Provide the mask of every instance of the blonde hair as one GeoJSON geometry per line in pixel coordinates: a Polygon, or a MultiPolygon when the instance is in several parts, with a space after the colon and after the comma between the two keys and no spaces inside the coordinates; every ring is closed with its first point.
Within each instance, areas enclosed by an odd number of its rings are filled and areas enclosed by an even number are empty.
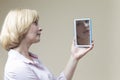
{"type": "Polygon", "coordinates": [[[3,47],[4,48],[9,51],[11,49],[18,47],[20,43],[28,31],[31,24],[34,22],[38,21],[39,17],[37,12],[36,10],[24,9],[14,9],[16,10],[11,10],[6,17],[3,25],[2,28],[0,36],[0,41],[3,47]]]}

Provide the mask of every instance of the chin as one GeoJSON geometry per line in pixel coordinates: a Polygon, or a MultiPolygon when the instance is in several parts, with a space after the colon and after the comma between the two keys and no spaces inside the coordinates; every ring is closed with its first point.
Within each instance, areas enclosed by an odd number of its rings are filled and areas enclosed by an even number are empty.
{"type": "Polygon", "coordinates": [[[37,39],[37,40],[33,42],[36,43],[40,42],[40,39],[37,39]]]}
{"type": "Polygon", "coordinates": [[[40,42],[40,39],[36,41],[36,43],[40,42]]]}

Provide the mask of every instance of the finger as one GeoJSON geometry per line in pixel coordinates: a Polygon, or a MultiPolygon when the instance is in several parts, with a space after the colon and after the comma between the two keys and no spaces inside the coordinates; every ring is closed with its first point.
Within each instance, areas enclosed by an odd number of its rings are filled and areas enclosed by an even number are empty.
{"type": "Polygon", "coordinates": [[[92,43],[92,47],[91,45],[90,50],[92,50],[94,46],[94,43],[92,43]]]}

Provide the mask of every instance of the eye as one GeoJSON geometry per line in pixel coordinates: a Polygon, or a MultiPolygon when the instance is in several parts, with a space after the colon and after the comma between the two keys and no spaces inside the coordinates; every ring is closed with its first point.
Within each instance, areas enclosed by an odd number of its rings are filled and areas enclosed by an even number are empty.
{"type": "Polygon", "coordinates": [[[85,20],[85,23],[89,23],[89,20],[85,20]]]}
{"type": "Polygon", "coordinates": [[[37,26],[38,25],[38,21],[36,21],[33,23],[37,26]]]}
{"type": "Polygon", "coordinates": [[[83,21],[79,21],[75,24],[78,26],[84,26],[84,25],[83,21]]]}

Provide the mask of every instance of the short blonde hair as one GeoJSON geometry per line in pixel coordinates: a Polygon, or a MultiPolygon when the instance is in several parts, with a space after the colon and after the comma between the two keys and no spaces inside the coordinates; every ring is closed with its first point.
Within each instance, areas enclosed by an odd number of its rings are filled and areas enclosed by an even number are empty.
{"type": "Polygon", "coordinates": [[[36,10],[24,9],[14,9],[16,10],[11,10],[6,17],[3,25],[2,28],[0,36],[0,41],[3,47],[4,48],[9,51],[11,49],[18,47],[20,43],[28,31],[30,27],[30,25],[34,22],[38,21],[39,20],[39,16],[36,10]]]}

